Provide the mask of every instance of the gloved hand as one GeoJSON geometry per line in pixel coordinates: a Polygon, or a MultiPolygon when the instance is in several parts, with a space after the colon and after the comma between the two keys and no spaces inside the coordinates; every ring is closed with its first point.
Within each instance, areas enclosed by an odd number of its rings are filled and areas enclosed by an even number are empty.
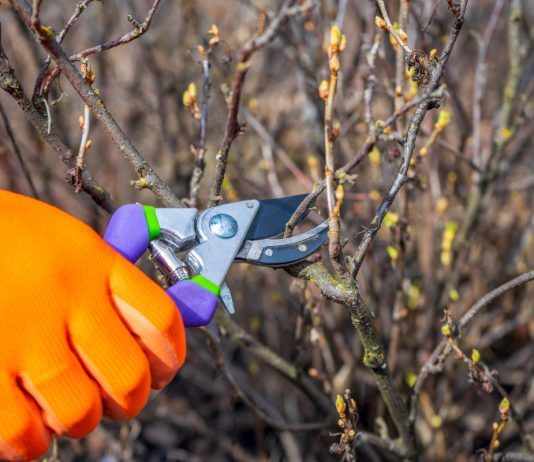
{"type": "Polygon", "coordinates": [[[79,437],[91,431],[105,415],[115,419],[127,419],[139,412],[148,399],[150,387],[160,388],[169,382],[185,359],[185,334],[180,314],[168,295],[158,286],[108,245],[89,227],[63,212],[41,202],[5,191],[0,191],[0,279],[0,459],[18,460],[38,457],[46,451],[52,434],[79,437]]]}

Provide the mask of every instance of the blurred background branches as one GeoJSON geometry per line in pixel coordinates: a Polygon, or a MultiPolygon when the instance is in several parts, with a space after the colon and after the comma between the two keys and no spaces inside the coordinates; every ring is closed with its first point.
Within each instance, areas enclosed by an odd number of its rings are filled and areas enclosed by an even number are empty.
{"type": "MultiPolygon", "coordinates": [[[[45,199],[89,223],[102,234],[115,206],[129,202],[178,207],[205,207],[224,201],[310,193],[285,230],[290,236],[301,214],[312,207],[311,221],[330,220],[330,244],[311,260],[283,270],[234,266],[228,279],[239,312],[232,318],[220,309],[213,327],[188,331],[189,361],[169,387],[155,396],[137,420],[122,424],[106,422],[82,441],[60,440],[52,457],[68,460],[348,460],[533,460],[534,406],[534,327],[532,302],[534,257],[534,159],[530,154],[533,136],[534,6],[529,0],[365,1],[217,0],[211,1],[13,0],[0,6],[2,37],[0,53],[0,187],[45,199]]],[[[139,264],[158,279],[147,259],[139,264]]]]}

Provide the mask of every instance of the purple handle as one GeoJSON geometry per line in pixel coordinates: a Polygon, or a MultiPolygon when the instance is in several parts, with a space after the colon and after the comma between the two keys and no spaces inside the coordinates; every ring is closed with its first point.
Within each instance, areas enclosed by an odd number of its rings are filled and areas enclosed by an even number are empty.
{"type": "Polygon", "coordinates": [[[167,294],[170,296],[178,307],[182,317],[185,327],[196,327],[208,324],[212,319],[218,304],[218,297],[211,292],[197,284],[196,282],[189,280],[185,280],[177,283],[166,290],[167,294]]]}
{"type": "MultiPolygon", "coordinates": [[[[120,207],[112,216],[104,236],[104,240],[133,264],[142,256],[149,244],[149,232],[146,217],[142,206],[138,204],[129,204],[120,207]]],[[[196,327],[206,325],[211,321],[218,304],[218,297],[211,292],[190,280],[185,280],[177,283],[167,289],[167,293],[179,308],[185,327],[196,327]]]]}
{"type": "Polygon", "coordinates": [[[104,236],[104,240],[122,255],[131,262],[134,263],[141,257],[147,248],[149,243],[149,234],[147,222],[144,211],[142,206],[138,204],[129,204],[119,207],[112,216],[104,236]]]}

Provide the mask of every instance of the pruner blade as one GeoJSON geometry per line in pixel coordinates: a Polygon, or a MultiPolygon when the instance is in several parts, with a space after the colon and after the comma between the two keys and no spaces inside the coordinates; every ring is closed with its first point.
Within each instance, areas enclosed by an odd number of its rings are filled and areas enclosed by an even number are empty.
{"type": "MultiPolygon", "coordinates": [[[[254,220],[247,233],[246,239],[251,240],[256,240],[270,238],[277,236],[284,232],[287,223],[303,200],[307,197],[306,193],[282,198],[259,200],[259,207],[254,220]]],[[[301,215],[299,222],[304,220],[308,213],[307,211],[301,215]]]]}
{"type": "Polygon", "coordinates": [[[328,237],[328,223],[325,221],[312,229],[299,235],[283,239],[274,239],[246,240],[235,259],[237,261],[243,261],[252,264],[275,267],[285,266],[303,260],[318,250],[328,237]]]}
{"type": "Polygon", "coordinates": [[[228,313],[232,315],[235,314],[235,308],[232,295],[230,290],[227,284],[223,283],[221,287],[221,292],[220,290],[219,298],[225,307],[228,313]]]}

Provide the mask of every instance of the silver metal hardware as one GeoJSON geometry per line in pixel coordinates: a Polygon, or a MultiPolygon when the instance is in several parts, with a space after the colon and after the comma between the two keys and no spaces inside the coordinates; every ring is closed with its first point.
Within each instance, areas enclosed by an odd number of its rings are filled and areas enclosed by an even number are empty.
{"type": "Polygon", "coordinates": [[[285,222],[291,215],[302,199],[299,195],[283,199],[272,199],[264,201],[252,200],[225,204],[211,208],[199,213],[197,209],[155,209],[161,230],[159,238],[153,240],[149,245],[155,261],[170,285],[196,275],[201,275],[222,288],[219,297],[231,315],[235,312],[231,293],[224,280],[232,264],[237,261],[274,267],[287,265],[304,259],[319,249],[327,238],[328,225],[326,221],[305,233],[285,239],[272,239],[273,236],[279,236],[285,222]],[[183,260],[178,256],[178,252],[187,253],[183,260]]]}
{"type": "Polygon", "coordinates": [[[156,208],[156,214],[160,227],[160,240],[162,239],[176,252],[186,250],[194,245],[196,237],[195,224],[195,219],[198,214],[198,210],[193,208],[189,209],[163,208],[156,208]]]}
{"type": "Polygon", "coordinates": [[[171,247],[166,242],[161,239],[155,239],[148,245],[156,264],[170,285],[190,277],[190,273],[186,264],[176,255],[171,247]]]}
{"type": "Polygon", "coordinates": [[[235,314],[235,308],[230,290],[226,283],[224,283],[221,287],[221,289],[219,297],[226,309],[228,313],[232,315],[235,314]]]}
{"type": "Polygon", "coordinates": [[[216,235],[222,238],[226,239],[235,236],[238,230],[238,224],[236,220],[231,216],[227,214],[217,214],[210,219],[209,224],[210,230],[216,235]]]}
{"type": "Polygon", "coordinates": [[[189,267],[193,269],[196,274],[200,274],[217,285],[221,286],[236,256],[239,251],[259,208],[260,204],[258,200],[251,200],[226,204],[208,209],[201,213],[196,220],[197,245],[192,248],[185,260],[189,267]],[[234,235],[221,242],[219,235],[215,233],[211,226],[212,220],[216,215],[227,215],[239,224],[234,235]],[[246,204],[252,204],[251,208],[246,204]]]}

